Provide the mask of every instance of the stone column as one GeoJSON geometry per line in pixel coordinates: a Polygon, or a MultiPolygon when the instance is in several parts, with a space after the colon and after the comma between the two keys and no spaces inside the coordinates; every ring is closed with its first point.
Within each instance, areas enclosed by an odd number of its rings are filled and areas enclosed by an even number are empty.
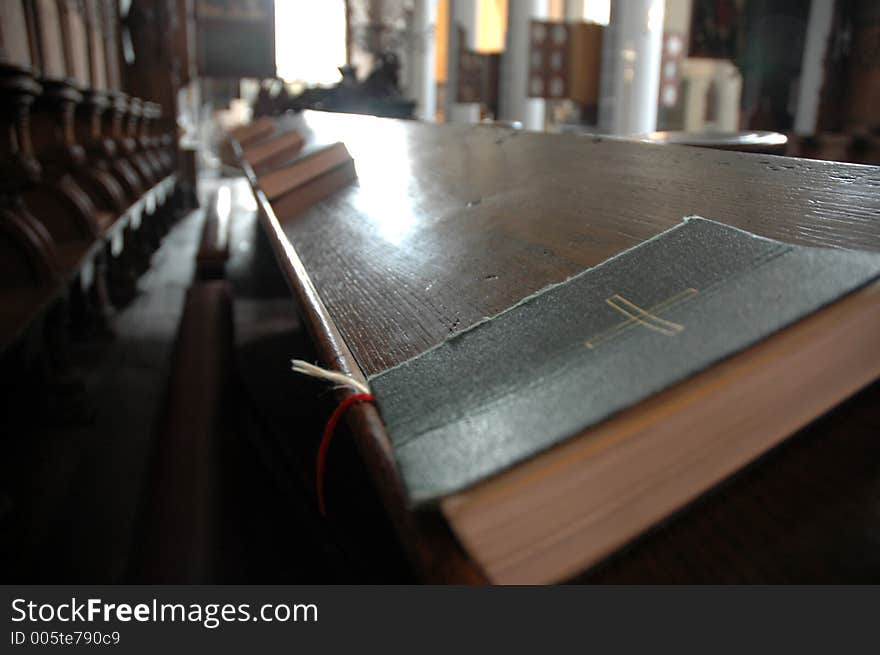
{"type": "Polygon", "coordinates": [[[505,50],[502,56],[499,118],[508,121],[520,121],[526,130],[544,130],[545,100],[538,98],[529,98],[527,86],[528,79],[530,31],[529,27],[531,19],[543,19],[547,17],[548,5],[547,0],[519,0],[509,2],[505,50]]]}
{"type": "Polygon", "coordinates": [[[599,120],[600,131],[613,134],[633,134],[649,132],[656,130],[664,12],[665,0],[619,0],[612,4],[611,21],[605,30],[603,41],[599,120]]]}
{"type": "Polygon", "coordinates": [[[411,63],[412,67],[412,96],[417,102],[416,115],[420,120],[432,122],[435,120],[436,108],[435,49],[435,24],[437,11],[436,0],[415,0],[413,8],[412,34],[413,42],[411,63]]]}
{"type": "Polygon", "coordinates": [[[834,3],[822,0],[812,0],[810,8],[805,45],[803,53],[799,93],[795,119],[795,131],[800,135],[815,135],[822,87],[824,81],[826,52],[834,14],[834,3]]]}
{"type": "Polygon", "coordinates": [[[476,49],[476,43],[478,23],[478,5],[477,0],[449,0],[449,8],[448,15],[449,21],[447,59],[447,82],[446,113],[448,122],[467,123],[475,123],[479,121],[480,113],[480,107],[478,103],[456,103],[457,74],[459,43],[459,26],[464,28],[464,35],[467,40],[463,47],[472,50],[476,49]]]}

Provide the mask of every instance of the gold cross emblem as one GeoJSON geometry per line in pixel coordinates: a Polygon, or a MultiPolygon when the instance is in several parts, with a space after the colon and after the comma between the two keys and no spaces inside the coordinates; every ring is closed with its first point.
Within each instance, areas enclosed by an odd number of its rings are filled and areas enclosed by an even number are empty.
{"type": "Polygon", "coordinates": [[[698,289],[689,288],[647,309],[642,308],[619,294],[615,294],[606,299],[606,303],[625,316],[625,320],[594,336],[585,342],[586,347],[592,349],[604,342],[614,338],[628,330],[640,325],[670,337],[677,335],[685,329],[684,325],[661,318],[659,313],[690,300],[698,294],[698,289]]]}

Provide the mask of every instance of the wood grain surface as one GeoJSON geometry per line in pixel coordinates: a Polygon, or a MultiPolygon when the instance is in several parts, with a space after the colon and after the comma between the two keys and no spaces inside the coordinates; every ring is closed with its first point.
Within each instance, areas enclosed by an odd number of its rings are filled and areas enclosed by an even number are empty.
{"type": "Polygon", "coordinates": [[[494,315],[549,284],[559,282],[653,236],[690,215],[697,214],[769,237],[800,244],[880,250],[880,167],[627,142],[588,136],[539,134],[478,125],[432,125],[370,117],[308,112],[301,116],[284,118],[279,130],[298,128],[308,141],[342,141],[354,158],[359,181],[289,221],[280,216],[285,234],[295,248],[338,329],[366,375],[372,375],[416,355],[484,317],[494,315]]]}

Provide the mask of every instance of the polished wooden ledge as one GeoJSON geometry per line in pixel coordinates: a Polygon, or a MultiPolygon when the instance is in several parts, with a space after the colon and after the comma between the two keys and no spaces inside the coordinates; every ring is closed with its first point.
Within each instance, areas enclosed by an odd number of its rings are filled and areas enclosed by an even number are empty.
{"type": "Polygon", "coordinates": [[[655,235],[693,213],[785,241],[813,245],[880,250],[880,168],[866,166],[606,140],[599,137],[539,134],[475,125],[432,125],[370,117],[306,112],[304,116],[286,119],[280,129],[300,128],[310,141],[344,142],[355,161],[359,182],[294,218],[279,216],[285,236],[294,246],[336,325],[365,373],[372,375],[422,352],[462,328],[501,311],[531,293],[573,275],[655,235]]]}
{"type": "MultiPolygon", "coordinates": [[[[630,142],[591,136],[551,135],[478,125],[436,125],[352,115],[307,112],[277,120],[275,135],[297,129],[309,145],[343,142],[355,160],[358,181],[295,216],[276,215],[247,163],[245,169],[257,194],[265,227],[325,364],[364,379],[439,344],[451,334],[507,308],[528,295],[601,262],[657,234],[690,215],[699,215],[791,243],[880,251],[880,167],[630,142]]],[[[473,580],[481,578],[453,543],[444,551],[429,543],[443,527],[407,512],[405,497],[381,421],[373,408],[365,406],[352,414],[352,425],[388,509],[401,534],[410,536],[410,553],[431,580],[473,580]]]]}

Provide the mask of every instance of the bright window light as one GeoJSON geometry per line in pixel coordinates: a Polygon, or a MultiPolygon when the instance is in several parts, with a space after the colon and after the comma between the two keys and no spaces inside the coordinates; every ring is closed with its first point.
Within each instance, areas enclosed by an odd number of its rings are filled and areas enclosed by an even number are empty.
{"type": "Polygon", "coordinates": [[[345,35],[345,0],[275,0],[276,67],[278,76],[288,81],[298,81],[310,84],[332,84],[342,79],[336,67],[346,64],[345,35]]]}
{"type": "Polygon", "coordinates": [[[608,25],[610,21],[611,0],[583,0],[583,19],[586,21],[596,23],[603,25],[608,25]]]}

